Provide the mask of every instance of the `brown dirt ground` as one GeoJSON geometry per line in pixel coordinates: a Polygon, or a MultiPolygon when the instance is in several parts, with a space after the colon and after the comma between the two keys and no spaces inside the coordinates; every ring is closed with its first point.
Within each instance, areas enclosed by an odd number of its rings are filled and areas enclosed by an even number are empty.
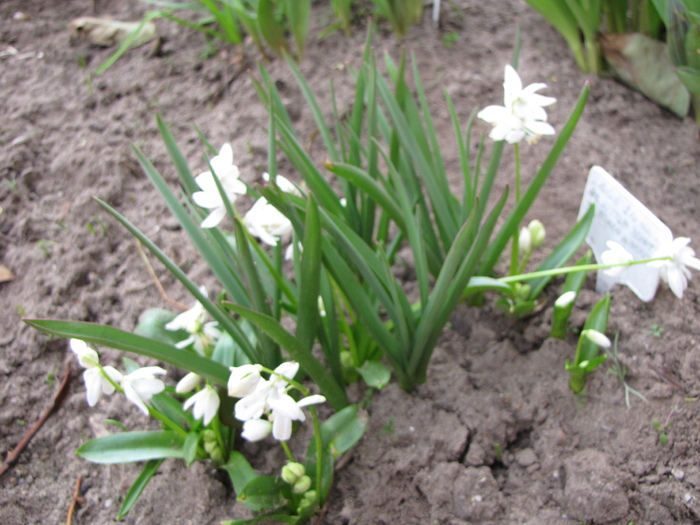
{"type": "MultiPolygon", "coordinates": [[[[617,378],[602,369],[591,377],[583,403],[571,396],[562,363],[573,355],[574,343],[546,340],[549,309],[526,321],[509,321],[492,308],[458,310],[436,351],[427,384],[408,395],[392,384],[372,398],[369,430],[337,477],[324,524],[519,523],[540,524],[599,523],[700,523],[700,472],[697,403],[686,399],[700,394],[700,328],[697,284],[692,283],[682,302],[662,288],[654,302],[644,305],[625,289],[614,290],[610,325],[620,333],[620,351],[632,385],[650,400],[646,404],[634,397],[628,410],[617,378]],[[661,444],[652,421],[667,422],[668,444],[661,444]],[[661,335],[650,333],[652,323],[664,329],[661,335]]],[[[96,321],[131,330],[144,308],[164,306],[130,236],[98,209],[93,195],[108,201],[142,229],[199,282],[212,280],[134,160],[130,145],[138,144],[173,184],[176,180],[156,128],[155,111],[168,121],[193,167],[201,167],[203,149],[191,124],[196,124],[215,145],[231,141],[245,181],[258,181],[266,163],[266,117],[246,71],[254,66],[255,52],[242,59],[230,48],[203,60],[204,37],[163,22],[158,27],[167,38],[163,56],[150,58],[145,47],[131,52],[100,78],[88,75],[111,51],[69,40],[68,21],[86,14],[136,20],[148,7],[135,0],[53,2],[5,0],[0,4],[0,52],[13,45],[19,54],[0,59],[0,259],[17,277],[0,288],[0,451],[11,451],[48,404],[69,354],[65,341],[48,339],[20,323],[21,315],[96,321]],[[30,15],[28,21],[12,18],[18,10],[30,15]]],[[[509,61],[518,17],[522,28],[521,73],[526,83],[544,80],[557,100],[549,120],[560,129],[585,82],[591,83],[591,99],[577,130],[532,215],[546,223],[550,249],[574,222],[589,166],[604,166],[679,235],[694,237],[700,229],[698,202],[698,128],[689,120],[681,121],[634,92],[610,80],[583,76],[576,68],[561,38],[520,0],[476,3],[456,0],[445,6],[441,33],[428,25],[414,28],[401,45],[387,32],[379,33],[373,46],[398,58],[402,47],[415,52],[431,100],[448,167],[457,179],[458,161],[442,89],[447,89],[465,120],[473,108],[500,102],[503,65],[509,61]],[[442,45],[442,34],[457,31],[460,40],[450,49],[442,45]]],[[[83,476],[83,501],[74,523],[111,523],[138,467],[92,465],[73,454],[79,444],[101,430],[105,418],[121,419],[132,430],[152,425],[115,395],[90,410],[79,375],[74,372],[69,397],[33,439],[17,463],[0,480],[0,522],[7,524],[64,523],[77,477],[83,476]]],[[[248,516],[205,463],[189,469],[168,461],[124,522],[138,524],[215,523],[222,519],[248,516]]],[[[341,108],[351,100],[352,87],[345,65],[358,64],[364,44],[364,22],[349,40],[337,32],[320,41],[311,38],[302,69],[328,111],[328,79],[334,80],[341,108]]],[[[274,60],[268,67],[287,99],[301,136],[312,136],[313,122],[283,62],[274,60]]],[[[280,466],[280,453],[266,445],[245,448],[269,474],[280,466]]],[[[533,173],[552,140],[543,139],[536,147],[523,147],[524,173],[533,173]]],[[[574,317],[579,327],[597,296],[590,280],[574,317]]],[[[174,280],[155,267],[172,300],[191,302],[174,280]]],[[[327,7],[316,6],[312,36],[329,25],[327,7]]],[[[501,184],[506,184],[514,160],[505,158],[501,184]]],[[[103,362],[117,361],[119,353],[102,348],[103,362]]]]}

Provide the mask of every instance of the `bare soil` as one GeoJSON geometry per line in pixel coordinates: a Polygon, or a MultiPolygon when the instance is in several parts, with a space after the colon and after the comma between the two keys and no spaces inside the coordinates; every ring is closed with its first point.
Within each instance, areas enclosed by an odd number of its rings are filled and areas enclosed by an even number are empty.
{"type": "MultiPolygon", "coordinates": [[[[585,398],[576,399],[568,389],[564,361],[573,356],[576,341],[547,340],[549,307],[526,321],[509,320],[489,305],[482,309],[459,308],[435,353],[427,383],[408,395],[392,383],[371,399],[369,430],[338,473],[323,524],[535,524],[612,523],[659,524],[700,522],[700,459],[698,451],[700,376],[700,327],[697,283],[693,281],[681,302],[664,287],[652,303],[641,303],[628,289],[614,289],[610,332],[619,331],[620,350],[630,385],[647,397],[646,403],[633,396],[627,409],[621,384],[604,366],[590,377],[585,398]],[[653,421],[666,425],[667,444],[661,443],[653,421]]],[[[11,451],[48,405],[69,355],[65,340],[50,340],[20,323],[21,316],[97,321],[131,331],[144,309],[164,305],[130,235],[101,211],[92,196],[108,201],[142,229],[200,283],[212,278],[136,163],[130,147],[138,145],[174,185],[176,178],[155,125],[156,111],[169,123],[193,169],[204,167],[195,123],[215,146],[231,141],[244,180],[258,182],[266,164],[266,113],[256,96],[247,70],[255,70],[256,51],[224,49],[206,59],[203,35],[162,22],[158,29],[166,38],[162,56],[150,57],[147,48],[133,49],[100,78],[88,74],[112,52],[69,38],[68,22],[77,16],[107,16],[136,21],[149,7],[135,0],[50,2],[38,0],[4,0],[0,5],[0,53],[12,46],[18,51],[0,59],[0,260],[16,277],[0,285],[0,451],[11,451]],[[29,19],[14,18],[19,10],[29,19]]],[[[432,104],[446,162],[457,187],[459,165],[443,91],[448,90],[464,120],[473,109],[501,102],[503,66],[510,60],[518,18],[523,34],[519,69],[525,83],[547,81],[547,94],[558,99],[549,119],[560,130],[586,81],[591,84],[591,102],[532,215],[546,223],[550,250],[575,221],[588,169],[595,163],[606,168],[680,236],[694,237],[700,229],[698,127],[688,119],[682,121],[615,81],[581,75],[561,38],[521,0],[444,2],[442,30],[434,31],[427,19],[400,43],[386,30],[377,35],[373,47],[398,59],[403,48],[415,53],[432,104]],[[443,45],[443,36],[454,30],[460,37],[451,48],[443,45]]],[[[154,425],[116,395],[88,408],[80,375],[74,371],[69,395],[0,480],[0,523],[7,524],[65,523],[77,478],[82,477],[82,502],[73,523],[112,523],[125,492],[138,473],[138,466],[95,466],[73,454],[81,442],[111,429],[103,420],[116,418],[133,430],[154,425]]],[[[138,524],[207,524],[250,515],[220,481],[211,465],[186,466],[168,461],[124,522],[138,524]]],[[[331,23],[327,6],[318,5],[302,70],[330,114],[329,80],[333,80],[341,109],[353,99],[348,65],[358,66],[365,40],[365,20],[349,39],[337,32],[318,42],[315,37],[331,23]]],[[[266,66],[282,90],[301,136],[313,137],[313,121],[284,62],[276,60],[266,66]]],[[[282,455],[269,444],[245,447],[264,473],[280,467],[282,455]]],[[[524,174],[533,174],[552,143],[547,139],[522,149],[524,174]]],[[[171,299],[189,304],[191,299],[161,267],[154,268],[171,299]]],[[[590,279],[573,318],[580,328],[591,305],[599,298],[590,279]]],[[[513,157],[505,157],[500,185],[509,183],[513,157]]],[[[119,353],[102,348],[103,362],[118,362],[119,353]]],[[[282,158],[279,171],[295,178],[282,158]]]]}

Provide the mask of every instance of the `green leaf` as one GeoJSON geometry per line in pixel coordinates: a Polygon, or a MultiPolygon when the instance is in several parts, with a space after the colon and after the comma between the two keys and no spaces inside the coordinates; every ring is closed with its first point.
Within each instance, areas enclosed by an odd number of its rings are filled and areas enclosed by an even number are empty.
{"type": "Polygon", "coordinates": [[[244,489],[239,494],[237,498],[240,501],[248,508],[254,511],[259,512],[264,510],[277,508],[283,504],[282,491],[284,483],[281,479],[273,476],[257,476],[245,485],[244,489]]]}
{"type": "Polygon", "coordinates": [[[286,14],[289,26],[296,42],[297,54],[297,59],[301,61],[304,51],[307,34],[311,4],[311,0],[287,0],[286,7],[286,14]]]}
{"type": "Polygon", "coordinates": [[[165,343],[173,345],[188,338],[189,334],[183,329],[175,331],[165,329],[165,325],[175,318],[176,314],[168,310],[160,308],[149,308],[143,312],[139,318],[139,321],[135,329],[135,334],[158,340],[165,343]]]}
{"type": "Polygon", "coordinates": [[[258,24],[260,32],[266,42],[274,52],[281,55],[283,51],[288,51],[288,46],[285,37],[285,31],[284,27],[275,17],[272,0],[258,0],[258,24]]]}
{"type": "Polygon", "coordinates": [[[159,360],[170,364],[183,370],[194,372],[220,385],[226,385],[230,374],[227,368],[211,360],[189,351],[178,349],[171,345],[130,333],[108,326],[76,321],[25,319],[25,323],[41,331],[61,337],[80,339],[93,344],[106,346],[120,350],[134,353],[159,360]]]}
{"type": "Polygon", "coordinates": [[[221,467],[226,471],[230,478],[236,493],[241,494],[248,483],[258,476],[257,475],[253,468],[242,453],[234,450],[230,454],[228,462],[221,467]]]}
{"type": "MultiPolygon", "coordinates": [[[[336,413],[325,421],[321,426],[321,431],[323,448],[331,451],[333,457],[337,457],[351,449],[362,437],[366,429],[369,420],[367,412],[360,409],[358,405],[350,405],[336,413]]],[[[311,442],[307,456],[315,454],[314,444],[311,442]]]]}
{"type": "Polygon", "coordinates": [[[184,458],[183,441],[182,437],[170,431],[135,431],[114,434],[89,440],[78,448],[77,454],[92,462],[107,464],[136,462],[167,458],[184,458]]]}
{"type": "Polygon", "coordinates": [[[152,459],[147,462],[139,475],[127,492],[116,519],[119,520],[126,516],[136,502],[151,479],[156,474],[158,469],[162,463],[164,459],[152,459]]]}
{"type": "Polygon", "coordinates": [[[357,372],[362,376],[362,378],[367,385],[372,388],[380,389],[387,385],[391,378],[391,370],[378,361],[367,361],[359,368],[357,368],[357,372]]]}

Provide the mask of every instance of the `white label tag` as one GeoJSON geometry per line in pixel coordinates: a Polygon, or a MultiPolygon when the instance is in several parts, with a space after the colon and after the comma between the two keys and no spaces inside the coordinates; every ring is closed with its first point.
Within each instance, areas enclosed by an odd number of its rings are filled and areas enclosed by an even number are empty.
{"type": "MultiPolygon", "coordinates": [[[[608,249],[606,241],[615,241],[633,255],[635,260],[650,259],[658,248],[671,242],[673,238],[671,230],[665,225],[647,208],[601,167],[593,166],[589,173],[579,212],[579,220],[585,213],[591,204],[595,204],[595,215],[586,241],[591,247],[597,261],[601,261],[601,254],[608,249]]],[[[659,269],[646,264],[630,266],[623,274],[616,278],[605,275],[602,270],[598,270],[596,290],[601,293],[607,292],[618,282],[628,286],[642,301],[649,301],[654,298],[659,280],[659,269]]]]}

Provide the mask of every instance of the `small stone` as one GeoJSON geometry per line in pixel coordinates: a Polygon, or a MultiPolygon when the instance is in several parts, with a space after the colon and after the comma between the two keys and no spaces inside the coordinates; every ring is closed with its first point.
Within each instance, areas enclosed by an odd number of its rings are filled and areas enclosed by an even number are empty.
{"type": "Polygon", "coordinates": [[[516,453],[515,458],[517,463],[523,467],[527,467],[537,462],[537,457],[534,451],[530,448],[526,448],[516,453]]]}
{"type": "Polygon", "coordinates": [[[685,476],[685,475],[684,471],[678,468],[673,468],[671,471],[672,476],[679,480],[683,480],[685,476]]]}

